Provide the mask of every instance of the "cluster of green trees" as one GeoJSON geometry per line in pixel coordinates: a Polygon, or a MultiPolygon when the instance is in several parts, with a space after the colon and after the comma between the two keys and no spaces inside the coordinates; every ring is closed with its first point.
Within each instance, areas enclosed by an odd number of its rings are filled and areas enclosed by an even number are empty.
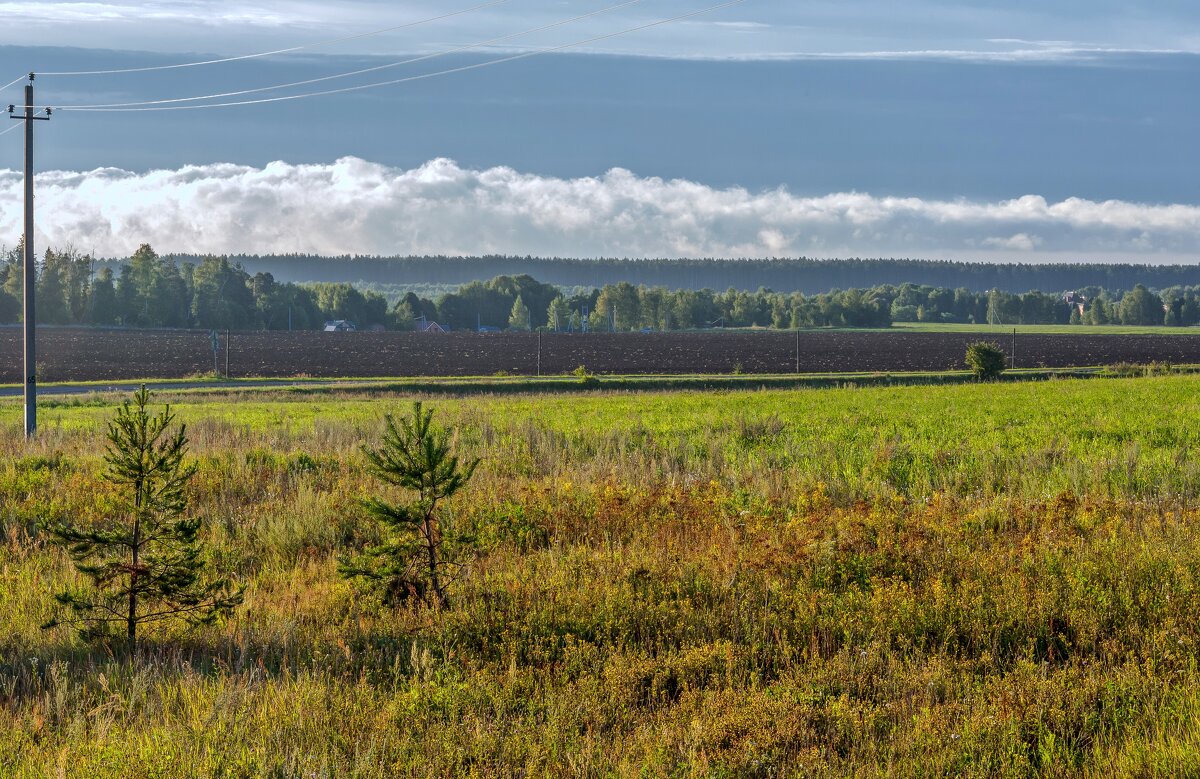
{"type": "MultiPolygon", "coordinates": [[[[46,324],[223,329],[318,329],[328,320],[349,319],[360,328],[412,329],[432,320],[455,330],[495,329],[613,332],[731,327],[801,328],[822,327],[888,327],[894,322],[936,322],[978,324],[1115,324],[1185,326],[1200,324],[1200,286],[1173,286],[1156,292],[1140,284],[1125,292],[1087,286],[1070,294],[1034,291],[1018,294],[995,288],[989,292],[908,283],[839,290],[810,295],[797,292],[692,289],[640,286],[624,281],[572,293],[524,274],[468,283],[433,300],[408,292],[390,305],[385,296],[344,283],[279,283],[269,271],[251,274],[239,263],[222,256],[183,261],[158,255],[145,244],[127,260],[105,263],[71,250],[47,250],[38,270],[38,321],[46,324]]],[[[21,319],[21,246],[0,257],[0,324],[21,319]]]]}
{"type": "Polygon", "coordinates": [[[1070,321],[1086,324],[1106,324],[1113,323],[1141,325],[1192,326],[1200,324],[1200,287],[1170,287],[1157,294],[1139,284],[1132,290],[1122,295],[1112,295],[1099,289],[1082,309],[1072,311],[1070,321]]]}
{"type": "MultiPolygon", "coordinates": [[[[325,283],[306,285],[277,283],[269,272],[250,275],[242,266],[220,256],[182,263],[157,255],[149,245],[142,245],[129,259],[118,263],[98,262],[90,256],[71,250],[47,250],[39,266],[36,283],[38,321],[43,324],[222,329],[317,329],[330,319],[350,319],[362,327],[395,325],[387,300],[377,293],[359,291],[347,283],[325,283]]],[[[16,322],[21,319],[23,275],[21,261],[23,246],[4,253],[0,267],[0,323],[16,322]]]]}
{"type": "Polygon", "coordinates": [[[767,291],[747,292],[731,289],[723,294],[709,290],[670,290],[659,287],[639,287],[623,282],[573,294],[565,294],[558,288],[523,275],[515,277],[500,276],[487,282],[473,282],[440,297],[436,303],[409,295],[399,301],[402,315],[419,308],[426,313],[435,312],[439,323],[459,330],[480,327],[523,330],[542,329],[562,331],[625,332],[643,329],[674,330],[713,327],[885,327],[891,324],[889,301],[872,290],[842,290],[811,296],[767,291]]]}
{"type": "Polygon", "coordinates": [[[971,293],[964,289],[950,290],[905,284],[899,287],[891,305],[892,321],[936,321],[999,324],[1078,324],[1093,325],[1116,324],[1147,326],[1189,326],[1200,324],[1200,286],[1174,286],[1157,293],[1138,283],[1129,291],[1109,291],[1099,287],[1085,287],[1067,295],[1034,291],[1019,295],[998,290],[982,293],[971,293]]]}
{"type": "Polygon", "coordinates": [[[730,289],[723,293],[706,290],[670,290],[659,287],[637,287],[625,282],[571,295],[526,276],[499,277],[487,282],[473,282],[432,302],[410,294],[400,301],[399,319],[418,312],[456,329],[473,329],[478,326],[523,330],[542,329],[577,332],[584,328],[596,332],[624,332],[642,329],[671,330],[713,327],[763,327],[781,329],[821,327],[888,327],[894,322],[932,322],[978,324],[1115,324],[1188,326],[1200,324],[1200,287],[1172,287],[1157,294],[1140,284],[1127,293],[1113,292],[1088,287],[1070,295],[1033,291],[1018,295],[997,290],[985,293],[910,284],[835,291],[816,295],[730,289]]]}
{"type": "Polygon", "coordinates": [[[366,283],[390,284],[401,278],[408,284],[457,285],[501,275],[528,275],[561,287],[600,287],[626,280],[636,286],[701,289],[755,289],[761,286],[780,291],[813,294],[833,289],[869,288],[874,285],[911,283],[954,289],[961,287],[981,293],[993,289],[1017,293],[1029,290],[1070,290],[1090,285],[1127,290],[1139,282],[1153,288],[1200,284],[1200,269],[1195,265],[1140,265],[1125,263],[982,263],[890,258],[857,258],[835,259],[788,258],[742,259],[698,258],[685,259],[551,258],[503,256],[336,257],[290,254],[286,255],[242,255],[232,258],[252,272],[271,272],[279,279],[302,282],[353,279],[366,283]]]}

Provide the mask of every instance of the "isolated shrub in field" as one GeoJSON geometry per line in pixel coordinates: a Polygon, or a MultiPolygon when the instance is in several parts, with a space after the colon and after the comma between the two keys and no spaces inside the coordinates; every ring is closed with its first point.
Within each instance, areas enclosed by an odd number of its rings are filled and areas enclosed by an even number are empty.
{"type": "Polygon", "coordinates": [[[1006,355],[995,343],[979,341],[968,345],[965,358],[966,363],[978,378],[982,380],[990,380],[999,377],[1006,367],[1006,355]]]}
{"type": "Polygon", "coordinates": [[[107,638],[123,629],[130,651],[136,647],[138,627],[174,618],[192,625],[211,623],[241,603],[242,593],[223,578],[205,578],[206,563],[198,536],[202,523],[200,517],[187,518],[185,489],[196,468],[184,462],[188,441],[184,424],[172,430],[174,416],[168,405],[155,417],[147,409],[151,395],[144,386],[119,408],[115,420],[109,423],[105,479],[119,488],[125,515],[105,523],[85,526],[63,521],[49,527],[53,540],[66,548],[77,569],[91,585],[55,594],[60,611],[44,627],[70,623],[87,638],[107,638]]]}
{"type": "Polygon", "coordinates": [[[345,577],[365,580],[380,589],[385,601],[391,604],[402,603],[413,597],[427,604],[448,605],[447,587],[461,570],[460,558],[471,539],[457,533],[444,520],[441,504],[464,487],[478,466],[478,459],[463,465],[451,449],[449,430],[432,425],[433,410],[426,410],[416,401],[411,414],[398,420],[389,415],[385,417],[386,428],[381,448],[364,447],[369,471],[380,480],[416,494],[410,504],[397,504],[374,498],[364,501],[365,511],[382,526],[385,536],[382,543],[371,546],[355,558],[341,562],[338,569],[345,577]]]}
{"type": "Polygon", "coordinates": [[[1112,376],[1129,377],[1146,377],[1170,375],[1174,369],[1170,363],[1166,362],[1153,361],[1149,363],[1120,362],[1113,364],[1106,369],[1105,373],[1112,376]]]}
{"type": "Polygon", "coordinates": [[[585,365],[581,364],[571,372],[575,376],[579,383],[584,386],[595,386],[599,385],[599,380],[585,365]]]}

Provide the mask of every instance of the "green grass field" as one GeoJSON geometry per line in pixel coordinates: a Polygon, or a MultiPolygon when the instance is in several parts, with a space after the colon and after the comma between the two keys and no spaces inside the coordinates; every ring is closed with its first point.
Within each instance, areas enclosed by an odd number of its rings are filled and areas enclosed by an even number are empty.
{"type": "MultiPolygon", "coordinates": [[[[263,392],[313,396],[350,393],[369,394],[490,395],[541,393],[562,394],[603,392],[779,390],[833,388],[975,384],[977,378],[967,370],[921,372],[841,372],[789,374],[681,374],[577,376],[573,375],[519,376],[416,377],[319,379],[307,377],[289,379],[267,378],[134,379],[118,381],[62,382],[40,384],[39,408],[80,404],[80,396],[111,394],[117,386],[132,391],[142,384],[157,392],[170,392],[175,396],[221,392],[227,397],[235,394],[252,395],[263,392]]],[[[1150,363],[1064,368],[1021,368],[1006,370],[998,380],[1005,382],[1024,382],[1074,378],[1102,378],[1197,373],[1200,366],[1150,363]]],[[[20,385],[0,385],[0,390],[8,390],[10,399],[19,395],[20,385]]]]}
{"type": "Polygon", "coordinates": [[[1114,325],[1097,325],[1093,326],[1073,325],[1001,325],[911,322],[895,322],[891,329],[914,332],[922,332],[983,333],[997,337],[1007,334],[1011,335],[1014,329],[1020,334],[1085,335],[1200,335],[1200,327],[1165,327],[1114,325]]]}
{"type": "Polygon", "coordinates": [[[217,566],[247,586],[245,603],[227,623],[192,631],[151,633],[140,657],[82,642],[66,629],[42,630],[54,593],[76,575],[40,528],[49,519],[100,520],[114,497],[100,477],[103,432],[119,397],[94,395],[59,399],[43,408],[38,440],[21,440],[19,400],[0,402],[0,776],[160,777],[623,776],[1195,776],[1200,770],[1200,404],[1200,377],[1184,376],[943,386],[428,396],[441,421],[457,427],[460,450],[483,459],[478,474],[452,506],[456,520],[476,531],[478,554],[447,610],[389,609],[336,574],[337,557],[373,538],[358,499],[387,492],[366,475],[359,446],[378,439],[383,412],[406,410],[411,392],[163,392],[188,424],[198,470],[189,493],[217,566]]]}

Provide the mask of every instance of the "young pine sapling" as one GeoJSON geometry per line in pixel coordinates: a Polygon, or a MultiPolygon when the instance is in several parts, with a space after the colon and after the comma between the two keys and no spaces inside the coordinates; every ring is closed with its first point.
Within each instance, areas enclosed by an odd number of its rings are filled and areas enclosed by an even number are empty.
{"type": "Polygon", "coordinates": [[[412,499],[404,503],[392,503],[379,498],[366,499],[363,504],[368,514],[382,526],[383,542],[368,547],[359,556],[341,562],[339,569],[344,576],[363,580],[381,591],[384,601],[393,605],[415,598],[426,604],[446,608],[449,604],[447,589],[462,569],[461,555],[471,541],[468,537],[454,531],[443,515],[444,502],[460,491],[473,475],[479,461],[461,463],[450,442],[450,432],[431,423],[433,413],[416,401],[411,414],[397,419],[388,414],[385,418],[385,433],[380,448],[363,447],[369,472],[381,481],[412,493],[412,499]]]}
{"type": "Polygon", "coordinates": [[[193,626],[212,623],[242,602],[242,592],[225,579],[206,577],[207,562],[199,535],[203,520],[187,516],[186,486],[196,467],[184,462],[188,441],[184,424],[172,429],[175,417],[168,404],[157,416],[149,413],[150,394],[144,386],[119,408],[116,417],[108,426],[104,479],[117,487],[123,509],[121,515],[96,523],[57,522],[48,528],[53,540],[66,549],[87,584],[56,594],[58,612],[44,627],[68,624],[76,627],[86,639],[109,639],[123,630],[130,653],[136,649],[139,626],[177,619],[193,626]]]}

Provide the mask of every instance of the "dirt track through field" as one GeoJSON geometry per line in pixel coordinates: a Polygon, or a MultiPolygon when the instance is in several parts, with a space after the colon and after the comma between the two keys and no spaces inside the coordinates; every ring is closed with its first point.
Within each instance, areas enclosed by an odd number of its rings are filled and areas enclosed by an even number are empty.
{"type": "MultiPolygon", "coordinates": [[[[529,334],[480,334],[233,332],[229,357],[231,376],[375,377],[492,375],[502,371],[518,375],[535,375],[539,369],[538,336],[529,334]]],[[[584,364],[592,372],[621,374],[786,373],[796,370],[795,334],[783,332],[727,333],[692,333],[541,335],[540,368],[543,375],[562,374],[584,364]]],[[[76,381],[182,377],[212,372],[214,362],[207,331],[139,331],[45,328],[39,331],[39,372],[41,381],[76,381]]],[[[933,371],[961,368],[966,345],[981,336],[965,333],[847,332],[801,332],[799,370],[803,373],[857,371],[933,371]]],[[[1200,337],[1185,335],[1020,335],[1017,340],[1017,367],[1068,367],[1153,362],[1200,363],[1200,337]]],[[[11,383],[21,381],[21,340],[19,328],[0,329],[0,382],[11,383]]],[[[218,364],[225,370],[225,338],[222,334],[218,364]]],[[[1007,353],[1012,341],[1007,337],[996,341],[1007,353]]]]}

